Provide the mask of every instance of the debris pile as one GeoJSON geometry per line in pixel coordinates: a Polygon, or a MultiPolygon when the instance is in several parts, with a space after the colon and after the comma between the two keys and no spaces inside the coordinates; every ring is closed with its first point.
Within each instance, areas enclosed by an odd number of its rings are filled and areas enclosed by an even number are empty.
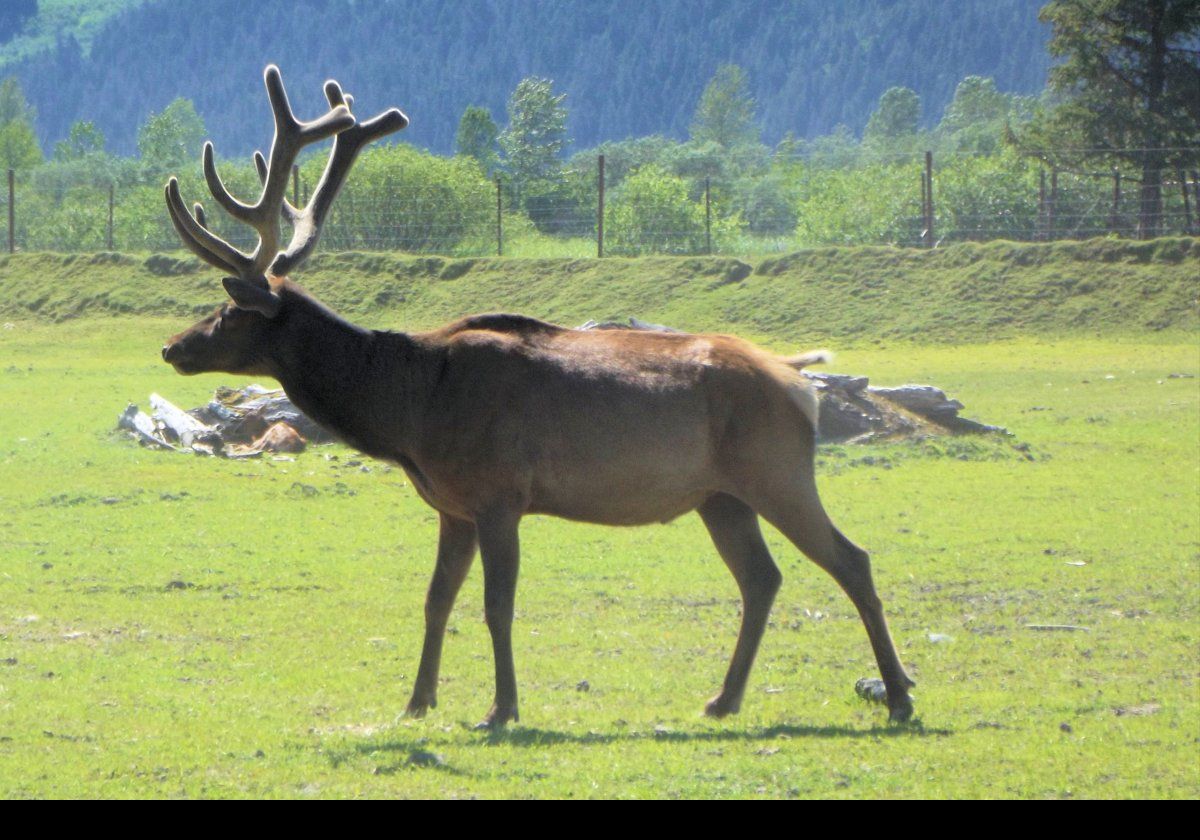
{"type": "Polygon", "coordinates": [[[309,441],[326,442],[331,437],[295,407],[281,391],[250,385],[240,389],[220,387],[206,405],[186,412],[157,394],[150,394],[151,415],[147,415],[131,403],[118,419],[118,427],[143,444],[155,448],[231,458],[255,457],[265,452],[301,452],[309,441]]]}
{"type": "Polygon", "coordinates": [[[958,415],[965,406],[957,400],[949,398],[942,390],[930,385],[905,385],[897,387],[871,387],[866,377],[806,371],[802,372],[814,384],[820,401],[818,437],[823,441],[858,443],[964,433],[1008,433],[1003,427],[984,424],[958,415]]]}

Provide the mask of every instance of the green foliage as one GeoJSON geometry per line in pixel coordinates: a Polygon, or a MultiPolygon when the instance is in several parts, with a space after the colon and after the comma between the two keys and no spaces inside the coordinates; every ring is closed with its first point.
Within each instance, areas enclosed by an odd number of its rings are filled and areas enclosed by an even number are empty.
{"type": "Polygon", "coordinates": [[[248,11],[244,0],[204,0],[202,15],[194,4],[156,0],[41,0],[38,17],[16,41],[0,45],[0,75],[16,72],[41,112],[40,141],[48,151],[80,119],[97,121],[114,153],[136,154],[136,127],[175,95],[192,96],[222,154],[244,156],[264,143],[266,106],[257,77],[264,61],[291,54],[319,57],[283,67],[285,78],[300,110],[319,107],[321,80],[332,73],[372,109],[396,103],[414,116],[414,140],[441,154],[453,153],[457,123],[467,103],[487,105],[501,125],[504,102],[523,74],[553,77],[571,105],[572,149],[591,148],[604,141],[654,133],[686,138],[702,90],[721,61],[735,61],[751,79],[763,138],[773,145],[788,131],[811,139],[843,122],[859,134],[889,84],[905,83],[918,89],[927,113],[940,115],[963,73],[983,61],[1004,91],[1040,92],[1046,75],[1045,33],[1035,17],[1039,0],[958,0],[951,9],[926,0],[896,0],[882,4],[756,0],[750,13],[744,4],[665,0],[631,5],[623,0],[558,0],[554,3],[492,2],[481,15],[450,15],[443,0],[403,0],[401,15],[397,1],[325,0],[298,5],[292,0],[260,0],[253,5],[254,26],[213,38],[213,21],[244,21],[248,11]],[[396,44],[403,44],[405,66],[421,77],[398,87],[396,44]]]}
{"type": "Polygon", "coordinates": [[[1049,49],[1059,60],[1050,74],[1050,87],[1059,99],[1022,137],[1023,146],[1039,157],[1068,168],[1125,162],[1139,168],[1142,183],[1139,227],[1143,236],[1155,235],[1160,229],[1162,176],[1171,167],[1197,165],[1196,149],[1200,144],[1200,55],[1195,47],[1200,36],[1200,5],[1192,0],[1054,0],[1043,8],[1040,19],[1054,27],[1049,49]]]}
{"type": "Polygon", "coordinates": [[[1038,227],[1038,167],[1009,149],[1000,155],[952,157],[938,169],[936,176],[937,207],[944,208],[937,218],[938,230],[955,239],[1019,239],[1038,227]]]}
{"type": "Polygon", "coordinates": [[[16,121],[27,123],[31,125],[35,122],[35,111],[28,102],[17,77],[9,76],[0,81],[0,126],[16,121]]]}
{"type": "Polygon", "coordinates": [[[956,88],[954,98],[947,107],[936,131],[939,148],[944,151],[960,151],[987,154],[993,154],[1001,149],[1005,135],[1013,126],[1027,122],[1032,112],[1032,101],[1028,98],[1000,92],[991,78],[968,75],[956,88]]]}
{"type": "MultiPolygon", "coordinates": [[[[349,179],[338,196],[323,231],[321,249],[328,251],[386,248],[414,252],[453,252],[460,246],[469,250],[483,247],[480,242],[494,242],[494,187],[473,159],[458,157],[450,159],[438,157],[404,144],[368,148],[357,161],[349,179]],[[385,206],[392,210],[386,217],[379,213],[385,206]]],[[[313,158],[301,168],[305,184],[315,184],[325,164],[322,158],[313,158]]]]}
{"type": "Polygon", "coordinates": [[[156,179],[165,175],[176,174],[181,170],[194,166],[199,157],[202,144],[208,132],[190,99],[176,98],[160,114],[152,114],[138,131],[138,149],[147,177],[156,179]]]}
{"type": "MultiPolygon", "coordinates": [[[[703,253],[706,246],[705,208],[702,201],[695,201],[689,196],[686,182],[653,164],[642,168],[627,178],[615,192],[606,207],[606,251],[613,254],[632,255],[647,253],[686,254],[703,253]]],[[[711,221],[712,247],[718,248],[722,240],[736,233],[742,225],[738,217],[723,217],[714,211],[711,221]]]]}
{"type": "Polygon", "coordinates": [[[755,114],[755,102],[749,91],[748,78],[744,69],[734,64],[726,64],[719,67],[704,91],[698,104],[691,125],[691,139],[699,143],[714,143],[726,152],[746,145],[759,144],[760,131],[755,114]]]}
{"type": "Polygon", "coordinates": [[[25,97],[18,81],[11,76],[0,82],[0,169],[28,170],[42,162],[42,155],[33,126],[35,114],[25,97]]]}
{"type": "Polygon", "coordinates": [[[105,140],[102,132],[91,121],[79,121],[72,125],[69,136],[66,140],[58,142],[55,146],[53,158],[56,162],[76,161],[104,151],[105,140]]]}
{"type": "Polygon", "coordinates": [[[907,245],[917,242],[920,230],[919,187],[920,167],[914,162],[870,162],[850,169],[811,165],[799,168],[796,209],[798,218],[797,243],[802,246],[825,244],[844,244],[854,242],[907,245]]]}
{"type": "Polygon", "coordinates": [[[0,37],[0,66],[11,65],[53,49],[67,40],[89,48],[94,37],[106,27],[118,14],[148,3],[148,0],[2,0],[0,15],[14,15],[22,20],[23,24],[11,39],[0,37]],[[27,18],[26,13],[32,8],[33,16],[27,18]]]}
{"type": "Polygon", "coordinates": [[[468,106],[460,119],[455,139],[455,154],[475,159],[488,177],[492,177],[499,166],[498,128],[487,109],[479,106],[468,106]]]}
{"type": "Polygon", "coordinates": [[[32,127],[28,123],[21,121],[13,121],[0,126],[0,169],[29,170],[42,162],[42,154],[32,127]]]}
{"type": "Polygon", "coordinates": [[[797,208],[798,188],[788,168],[776,167],[760,177],[743,179],[738,182],[734,194],[733,203],[746,223],[747,230],[754,235],[781,236],[794,234],[798,219],[797,208]]]}
{"type": "Polygon", "coordinates": [[[920,99],[916,92],[906,87],[890,87],[881,97],[877,108],[868,121],[863,137],[865,143],[880,144],[893,144],[898,141],[909,140],[917,133],[920,116],[920,99]]]}
{"type": "Polygon", "coordinates": [[[551,80],[530,77],[522,80],[509,98],[507,109],[509,123],[498,139],[505,156],[505,165],[519,191],[532,187],[539,182],[552,181],[562,168],[561,156],[567,145],[565,94],[554,95],[551,80]]]}

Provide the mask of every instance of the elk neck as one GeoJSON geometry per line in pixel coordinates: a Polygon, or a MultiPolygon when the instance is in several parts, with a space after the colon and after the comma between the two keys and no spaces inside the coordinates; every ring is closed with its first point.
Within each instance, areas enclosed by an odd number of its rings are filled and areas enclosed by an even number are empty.
{"type": "Polygon", "coordinates": [[[435,376],[437,365],[428,352],[406,334],[371,330],[352,324],[303,291],[289,283],[284,309],[267,357],[268,367],[293,403],[316,422],[352,446],[372,456],[395,460],[404,453],[406,442],[412,440],[430,380],[430,368],[435,376]]]}

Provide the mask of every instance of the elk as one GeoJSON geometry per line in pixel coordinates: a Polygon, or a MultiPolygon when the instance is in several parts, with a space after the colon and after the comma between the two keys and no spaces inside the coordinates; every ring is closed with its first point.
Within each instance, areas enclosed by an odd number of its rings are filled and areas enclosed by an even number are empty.
{"type": "Polygon", "coordinates": [[[276,378],[294,404],[351,446],[403,468],[420,497],[439,513],[440,527],[435,566],[425,603],[425,641],[407,713],[418,718],[435,706],[442,647],[449,613],[477,550],[482,556],[485,614],[494,652],[495,696],[480,726],[495,728],[519,719],[511,633],[519,559],[518,525],[528,513],[625,527],[669,520],[696,509],[741,592],[744,614],[723,686],[704,711],[718,717],[737,712],[781,577],[759,530],[760,515],[838,582],[860,613],[882,677],[891,720],[905,721],[911,716],[910,681],[893,644],[874,585],[868,555],[835,529],[819,500],[814,474],[817,401],[799,370],[824,358],[818,352],[780,358],[732,336],[613,330],[572,330],[521,315],[487,314],[468,317],[433,331],[413,334],[367,330],[343,320],[286,276],[312,252],[330,207],[358,152],[370,141],[405,127],[408,119],[396,108],[360,123],[350,112],[352,101],[334,81],[325,84],[329,113],[307,124],[294,118],[276,66],[263,74],[276,126],[269,158],[254,154],[263,187],[258,203],[247,205],[230,196],[217,174],[211,142],[203,148],[203,171],[214,198],[231,216],[258,231],[258,246],[246,254],[208,230],[201,205],[188,212],[174,178],[165,186],[169,215],[186,248],[228,275],[222,281],[231,301],[164,345],[161,357],[183,375],[214,371],[276,378]],[[302,146],[333,136],[327,167],[307,206],[296,208],[285,199],[286,178],[302,146]],[[290,221],[295,235],[280,249],[280,218],[290,221]]]}

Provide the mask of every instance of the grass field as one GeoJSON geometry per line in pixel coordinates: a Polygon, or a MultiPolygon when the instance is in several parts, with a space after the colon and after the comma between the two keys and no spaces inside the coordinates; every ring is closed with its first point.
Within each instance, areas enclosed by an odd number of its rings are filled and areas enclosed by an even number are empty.
{"type": "MultiPolygon", "coordinates": [[[[1157,331],[1137,322],[1084,331],[1044,330],[1040,339],[984,328],[967,344],[844,333],[833,370],[869,375],[879,385],[919,380],[941,386],[968,406],[964,414],[1010,428],[1014,438],[824,450],[820,487],[836,523],[873,554],[878,583],[901,654],[917,679],[917,725],[889,728],[885,710],[854,697],[853,682],[875,671],[864,631],[849,602],[831,580],[772,532],[769,539],[786,578],[740,715],[715,723],[699,714],[724,675],[741,608],[735,587],[693,514],[661,528],[605,529],[536,518],[526,521],[514,633],[523,722],[498,735],[471,731],[491,700],[491,664],[477,564],[462,592],[447,641],[439,708],[421,722],[399,719],[415,674],[437,523],[398,471],[337,446],[315,448],[291,461],[220,461],[149,452],[110,431],[124,405],[158,391],[181,405],[197,404],[229,377],[179,378],[157,358],[158,346],[188,318],[82,307],[69,319],[10,308],[0,336],[0,793],[4,797],[349,797],[1195,797],[1200,795],[1200,351],[1191,310],[1157,331]],[[1073,625],[1077,630],[1041,631],[1027,625],[1073,625]]],[[[793,325],[765,321],[753,333],[780,349],[798,349],[793,325]]],[[[403,326],[404,311],[380,305],[372,325],[403,326]]],[[[75,300],[104,294],[81,278],[75,300]]],[[[215,279],[204,277],[210,303],[219,299],[215,279]]]]}

